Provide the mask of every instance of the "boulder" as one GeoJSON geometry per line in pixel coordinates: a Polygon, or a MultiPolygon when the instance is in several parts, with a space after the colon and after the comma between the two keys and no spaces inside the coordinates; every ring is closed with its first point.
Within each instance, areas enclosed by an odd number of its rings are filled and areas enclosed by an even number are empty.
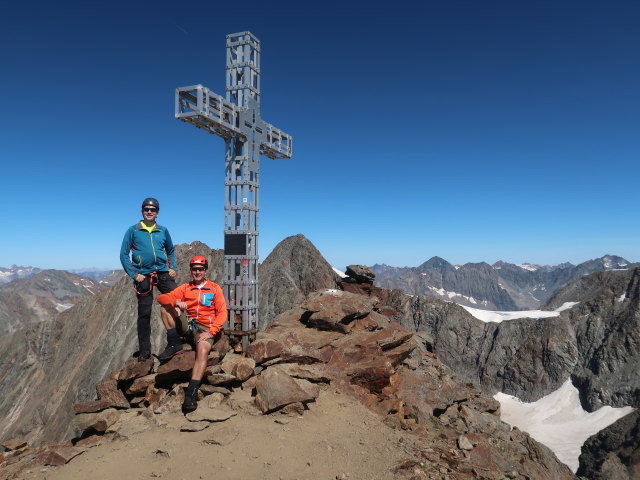
{"type": "Polygon", "coordinates": [[[243,357],[237,354],[227,354],[222,361],[220,365],[223,372],[233,375],[241,382],[246,380],[253,375],[256,362],[251,357],[243,357]]]}
{"type": "Polygon", "coordinates": [[[129,408],[130,405],[123,393],[118,388],[118,382],[112,379],[108,379],[97,383],[96,389],[99,400],[109,402],[111,407],[122,408],[129,408]]]}
{"type": "Polygon", "coordinates": [[[74,418],[74,424],[78,429],[84,433],[91,432],[102,433],[106,432],[120,417],[121,411],[111,408],[97,413],[87,413],[77,414],[74,418]]]}
{"type": "Polygon", "coordinates": [[[173,357],[169,360],[158,367],[156,374],[156,382],[159,384],[170,384],[176,382],[176,381],[189,380],[191,375],[195,360],[195,351],[188,351],[173,357]]]}
{"type": "Polygon", "coordinates": [[[331,330],[343,333],[348,333],[351,328],[349,325],[353,320],[367,316],[373,309],[373,305],[368,297],[363,296],[337,290],[326,290],[311,295],[303,306],[310,314],[305,317],[307,325],[322,330],[331,330]]]}
{"type": "Polygon", "coordinates": [[[86,449],[72,446],[68,446],[66,447],[62,447],[52,448],[40,454],[37,461],[43,465],[50,466],[59,466],[68,463],[70,460],[86,451],[86,449]]]}
{"type": "Polygon", "coordinates": [[[349,265],[346,269],[347,276],[353,278],[357,283],[372,284],[375,279],[375,274],[371,268],[367,266],[361,265],[349,265]]]}
{"type": "Polygon", "coordinates": [[[143,377],[149,374],[153,368],[154,362],[152,358],[150,358],[144,361],[140,361],[136,358],[130,358],[125,363],[123,367],[120,371],[117,378],[118,382],[126,382],[141,377],[143,377]]]}
{"type": "Polygon", "coordinates": [[[22,439],[14,438],[0,443],[0,445],[9,451],[15,451],[27,446],[28,442],[22,439]]]}
{"type": "Polygon", "coordinates": [[[319,393],[319,387],[305,380],[295,379],[288,375],[285,370],[276,365],[267,369],[259,375],[256,381],[256,404],[263,413],[269,413],[279,409],[289,404],[298,402],[307,403],[316,399],[319,393]]]}
{"type": "Polygon", "coordinates": [[[148,387],[154,385],[156,380],[156,374],[152,374],[139,377],[135,378],[131,384],[124,390],[127,395],[139,395],[144,393],[147,391],[148,387]]]}

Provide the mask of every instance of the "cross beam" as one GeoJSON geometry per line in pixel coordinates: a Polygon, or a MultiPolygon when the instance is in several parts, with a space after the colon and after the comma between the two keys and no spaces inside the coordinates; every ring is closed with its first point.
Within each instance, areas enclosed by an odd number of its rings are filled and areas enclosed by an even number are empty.
{"type": "Polygon", "coordinates": [[[260,42],[254,35],[246,31],[226,36],[226,97],[221,96],[200,85],[195,85],[177,88],[175,98],[175,117],[208,132],[221,137],[225,140],[225,214],[224,240],[224,272],[223,285],[229,316],[224,331],[237,340],[241,339],[244,351],[259,329],[258,308],[258,261],[259,159],[261,154],[273,159],[292,158],[292,137],[274,126],[262,120],[260,116],[260,42]]]}

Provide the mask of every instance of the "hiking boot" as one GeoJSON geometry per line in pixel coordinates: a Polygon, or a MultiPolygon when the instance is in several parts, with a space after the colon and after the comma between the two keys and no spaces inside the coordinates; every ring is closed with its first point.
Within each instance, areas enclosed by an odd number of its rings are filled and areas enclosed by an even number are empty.
{"type": "Polygon", "coordinates": [[[168,345],[164,351],[156,356],[161,361],[165,361],[180,353],[182,353],[183,349],[182,344],[178,343],[173,345],[168,345]]]}
{"type": "Polygon", "coordinates": [[[151,352],[148,350],[141,350],[139,353],[138,357],[138,361],[140,362],[148,360],[151,356],[151,352]]]}
{"type": "Polygon", "coordinates": [[[193,396],[189,395],[185,392],[185,396],[184,401],[182,405],[182,409],[185,414],[191,412],[195,411],[197,408],[197,402],[196,397],[194,394],[193,396]]]}

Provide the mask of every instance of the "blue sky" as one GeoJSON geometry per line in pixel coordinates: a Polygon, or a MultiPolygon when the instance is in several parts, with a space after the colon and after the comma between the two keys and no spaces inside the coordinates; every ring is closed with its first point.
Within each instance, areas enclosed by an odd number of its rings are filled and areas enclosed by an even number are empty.
{"type": "Polygon", "coordinates": [[[285,237],[302,232],[338,269],[352,263],[416,266],[436,254],[452,262],[577,263],[609,253],[640,261],[640,230],[636,202],[640,152],[640,5],[636,2],[557,1],[553,2],[476,1],[396,2],[119,2],[3,2],[0,11],[1,89],[3,110],[0,120],[0,159],[2,164],[0,266],[29,265],[47,268],[115,267],[124,230],[138,219],[141,199],[153,195],[161,201],[160,223],[168,227],[176,244],[200,240],[217,249],[223,246],[224,140],[174,119],[174,88],[200,83],[223,95],[225,84],[225,34],[249,30],[262,41],[262,117],[293,135],[294,159],[261,161],[260,255],[262,259],[285,237]]]}

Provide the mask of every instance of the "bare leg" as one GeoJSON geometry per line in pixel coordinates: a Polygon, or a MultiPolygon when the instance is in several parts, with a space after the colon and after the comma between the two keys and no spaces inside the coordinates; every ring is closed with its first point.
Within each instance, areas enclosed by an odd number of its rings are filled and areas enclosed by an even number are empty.
{"type": "Polygon", "coordinates": [[[180,309],[176,307],[161,305],[161,319],[166,330],[173,328],[176,328],[176,323],[175,319],[179,317],[180,313],[180,309]]]}
{"type": "Polygon", "coordinates": [[[197,343],[196,350],[196,357],[192,373],[191,380],[201,380],[204,374],[206,367],[208,355],[212,348],[211,344],[206,341],[201,341],[197,343]]]}

